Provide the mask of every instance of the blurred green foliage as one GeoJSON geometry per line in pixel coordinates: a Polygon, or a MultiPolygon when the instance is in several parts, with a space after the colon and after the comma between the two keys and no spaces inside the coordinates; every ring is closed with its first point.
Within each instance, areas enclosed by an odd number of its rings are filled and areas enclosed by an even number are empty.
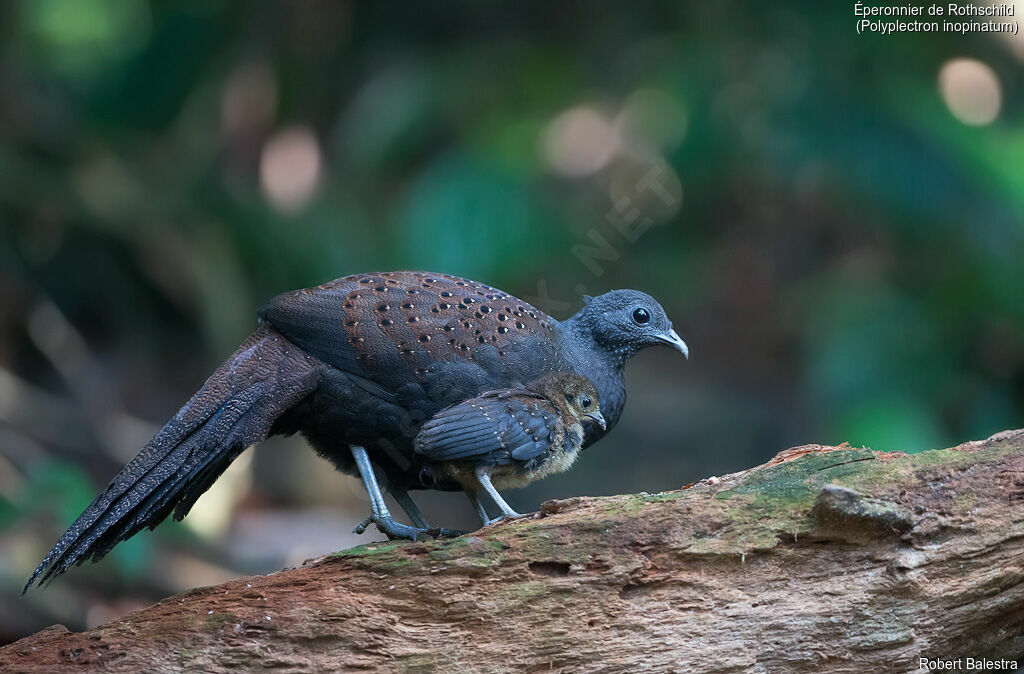
{"type": "MultiPolygon", "coordinates": [[[[689,364],[668,353],[643,353],[629,368],[630,403],[620,427],[568,473],[510,496],[527,511],[548,497],[674,488],[693,479],[749,466],[788,446],[816,441],[918,451],[1021,426],[1024,413],[1024,160],[1020,43],[989,35],[855,35],[852,5],[841,3],[632,3],[616,5],[454,2],[438,5],[302,1],[148,3],[140,0],[25,0],[0,6],[0,370],[0,538],[2,591],[13,598],[29,569],[87,502],[253,326],[256,307],[276,293],[359,271],[416,268],[468,275],[534,300],[560,318],[575,310],[582,294],[633,286],[658,296],[693,350],[689,364]],[[942,66],[963,56],[983,62],[998,80],[999,114],[991,124],[970,127],[952,115],[938,83],[942,66]],[[681,187],[682,202],[667,209],[636,188],[639,174],[658,165],[681,187]],[[596,276],[572,249],[594,245],[594,232],[615,250],[596,276]],[[632,243],[613,224],[631,207],[655,223],[632,243]]],[[[96,574],[0,614],[0,640],[61,620],[74,627],[130,609],[117,598],[145,601],[168,591],[161,555],[184,548],[207,563],[256,571],[281,562],[247,560],[166,525],[134,539],[96,574]]],[[[289,450],[257,453],[247,509],[326,503],[338,482],[280,478],[328,467],[289,450]]]]}

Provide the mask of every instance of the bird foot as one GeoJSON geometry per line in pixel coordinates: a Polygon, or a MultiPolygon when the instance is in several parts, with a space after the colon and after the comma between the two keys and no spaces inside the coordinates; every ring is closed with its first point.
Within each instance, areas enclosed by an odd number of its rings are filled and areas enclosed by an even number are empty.
{"type": "Polygon", "coordinates": [[[512,511],[514,512],[507,514],[503,514],[493,518],[491,518],[486,522],[485,526],[489,526],[503,521],[506,521],[524,517],[524,514],[512,511]]]}
{"type": "Polygon", "coordinates": [[[364,533],[371,523],[375,524],[379,530],[387,536],[389,540],[406,540],[417,541],[419,537],[424,536],[435,538],[452,538],[464,535],[466,531],[435,527],[429,528],[420,528],[402,524],[389,517],[375,520],[371,515],[353,529],[353,533],[360,534],[364,533]]]}

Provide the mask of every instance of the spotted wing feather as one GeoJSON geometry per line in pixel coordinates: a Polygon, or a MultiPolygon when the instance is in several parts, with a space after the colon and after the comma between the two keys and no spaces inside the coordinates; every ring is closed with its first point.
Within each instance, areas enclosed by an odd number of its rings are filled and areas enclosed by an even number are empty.
{"type": "Polygon", "coordinates": [[[260,316],[297,345],[328,364],[379,386],[390,395],[424,396],[442,406],[467,399],[483,391],[526,381],[560,366],[555,329],[556,321],[531,305],[491,286],[454,276],[424,272],[385,272],[344,277],[323,285],[280,295],[261,309],[260,316]]]}

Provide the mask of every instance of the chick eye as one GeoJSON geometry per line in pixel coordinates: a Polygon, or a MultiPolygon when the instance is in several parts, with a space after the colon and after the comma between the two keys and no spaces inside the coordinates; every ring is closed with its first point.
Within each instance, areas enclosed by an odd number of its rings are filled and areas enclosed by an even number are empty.
{"type": "Polygon", "coordinates": [[[583,398],[581,402],[582,407],[585,409],[589,408],[592,404],[592,400],[589,398],[583,398]]]}
{"type": "Polygon", "coordinates": [[[632,318],[635,323],[640,324],[644,324],[648,323],[651,319],[650,312],[646,309],[641,307],[634,310],[632,314],[632,318]]]}

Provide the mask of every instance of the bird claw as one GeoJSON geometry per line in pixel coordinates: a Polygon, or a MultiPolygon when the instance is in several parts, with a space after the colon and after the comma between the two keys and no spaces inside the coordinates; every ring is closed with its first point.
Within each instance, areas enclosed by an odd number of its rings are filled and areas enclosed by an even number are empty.
{"type": "Polygon", "coordinates": [[[406,540],[417,541],[420,536],[424,535],[434,538],[453,538],[464,535],[466,531],[442,528],[419,528],[399,523],[391,518],[384,518],[379,521],[370,516],[353,529],[353,533],[358,534],[364,533],[371,523],[375,524],[380,532],[385,534],[389,540],[406,540]]]}
{"type": "Polygon", "coordinates": [[[468,531],[443,528],[431,528],[427,533],[435,538],[455,538],[469,533],[468,531]]]}

